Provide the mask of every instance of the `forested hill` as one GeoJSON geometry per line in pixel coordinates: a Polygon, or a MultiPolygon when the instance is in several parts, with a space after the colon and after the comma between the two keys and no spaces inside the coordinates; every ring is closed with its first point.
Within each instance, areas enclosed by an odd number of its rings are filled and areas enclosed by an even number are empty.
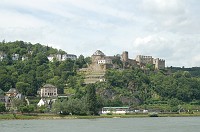
{"type": "Polygon", "coordinates": [[[4,54],[3,53],[11,56],[13,54],[19,54],[20,56],[21,57],[27,55],[28,57],[31,53],[34,56],[39,53],[43,53],[47,55],[59,53],[63,54],[64,53],[66,52],[61,50],[60,50],[52,48],[52,47],[45,46],[38,43],[37,44],[33,44],[21,41],[9,42],[2,41],[1,43],[0,41],[0,54],[4,54]]]}
{"type": "Polygon", "coordinates": [[[59,90],[59,93],[63,93],[63,90],[67,82],[71,77],[76,75],[76,69],[86,66],[85,60],[88,60],[88,58],[84,58],[82,55],[75,61],[71,60],[61,61],[54,60],[56,61],[50,63],[47,57],[51,54],[64,54],[67,52],[39,44],[35,44],[27,43],[22,41],[8,42],[0,42],[0,87],[4,92],[8,91],[11,87],[16,88],[25,95],[36,95],[38,88],[39,88],[46,83],[50,83],[57,86],[59,90]],[[19,55],[16,61],[15,57],[17,53],[19,55]],[[24,60],[21,58],[25,58],[24,60]]]}
{"type": "MultiPolygon", "coordinates": [[[[18,89],[23,94],[29,96],[36,96],[38,90],[43,84],[49,83],[56,86],[58,89],[59,94],[67,93],[75,96],[72,97],[81,100],[86,94],[86,87],[84,83],[84,75],[78,72],[78,69],[85,67],[91,62],[90,57],[79,56],[77,60],[56,61],[50,62],[47,57],[51,54],[64,54],[66,51],[59,50],[39,44],[33,44],[20,41],[14,42],[0,42],[0,55],[5,57],[0,60],[0,88],[5,92],[13,87],[18,89]],[[12,58],[14,54],[19,54],[19,60],[15,60],[12,58]],[[22,60],[23,56],[27,59],[22,60]]],[[[99,106],[123,106],[141,104],[145,104],[170,103],[176,106],[184,102],[191,102],[197,101],[197,104],[200,104],[200,79],[198,76],[194,76],[188,71],[168,69],[160,71],[155,71],[151,69],[146,69],[133,68],[129,69],[113,69],[107,70],[105,76],[106,82],[99,82],[95,84],[98,103],[99,106]]]]}
{"type": "Polygon", "coordinates": [[[193,67],[189,68],[181,67],[171,67],[173,66],[165,68],[167,69],[173,73],[177,72],[178,71],[187,71],[194,77],[200,77],[200,67],[193,67]]]}

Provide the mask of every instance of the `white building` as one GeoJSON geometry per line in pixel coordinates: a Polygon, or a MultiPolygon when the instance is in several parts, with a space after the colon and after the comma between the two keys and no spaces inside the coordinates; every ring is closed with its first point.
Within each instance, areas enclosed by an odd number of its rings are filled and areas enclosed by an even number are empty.
{"type": "Polygon", "coordinates": [[[5,57],[6,59],[7,55],[3,53],[1,54],[0,55],[0,61],[2,61],[5,57]]]}
{"type": "Polygon", "coordinates": [[[47,99],[41,98],[37,105],[39,107],[43,106],[47,106],[47,107],[51,108],[53,103],[55,103],[56,99],[47,99]]]}
{"type": "Polygon", "coordinates": [[[102,110],[102,112],[100,113],[105,114],[110,114],[108,113],[115,114],[124,114],[129,112],[129,107],[103,107],[102,110]]]}
{"type": "Polygon", "coordinates": [[[58,54],[54,55],[56,54],[52,54],[47,57],[50,62],[53,62],[54,58],[55,59],[58,61],[64,61],[68,59],[75,60],[77,59],[77,56],[72,54],[63,54],[65,55],[58,54]]]}
{"type": "Polygon", "coordinates": [[[101,64],[112,64],[112,60],[108,58],[103,59],[98,60],[98,62],[96,63],[101,64]]]}
{"type": "Polygon", "coordinates": [[[12,60],[15,60],[13,61],[18,60],[19,60],[19,54],[13,54],[12,56],[12,60]]]}
{"type": "Polygon", "coordinates": [[[27,56],[23,56],[22,59],[22,61],[28,60],[28,57],[27,56]]]}
{"type": "Polygon", "coordinates": [[[54,62],[53,61],[55,57],[54,55],[50,55],[47,57],[50,62],[54,62]]]}
{"type": "Polygon", "coordinates": [[[37,105],[39,107],[43,106],[47,103],[46,102],[44,99],[40,99],[40,100],[37,105]]]}
{"type": "Polygon", "coordinates": [[[39,93],[40,97],[57,97],[58,96],[57,92],[57,88],[54,86],[50,84],[47,84],[43,86],[43,87],[38,90],[38,95],[39,93]]]}
{"type": "Polygon", "coordinates": [[[74,60],[78,59],[77,58],[77,56],[72,54],[65,54],[63,55],[62,56],[62,61],[69,59],[74,60]]]}

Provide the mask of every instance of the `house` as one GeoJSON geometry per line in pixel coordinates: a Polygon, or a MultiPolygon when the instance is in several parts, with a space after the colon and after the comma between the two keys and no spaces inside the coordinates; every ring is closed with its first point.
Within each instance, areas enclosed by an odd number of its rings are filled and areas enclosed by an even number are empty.
{"type": "Polygon", "coordinates": [[[104,114],[110,114],[108,113],[113,114],[124,114],[129,112],[129,107],[103,107],[101,113],[104,114]]]}
{"type": "Polygon", "coordinates": [[[53,61],[55,57],[55,55],[51,55],[53,54],[50,55],[47,57],[50,62],[54,62],[53,61]]]}
{"type": "Polygon", "coordinates": [[[38,95],[39,93],[40,97],[57,97],[58,96],[57,91],[57,87],[53,86],[55,85],[48,84],[46,84],[38,90],[38,95]]]}
{"type": "Polygon", "coordinates": [[[22,99],[22,94],[18,92],[20,91],[16,90],[18,89],[12,88],[7,92],[5,92],[5,96],[16,98],[22,99]]]}
{"type": "Polygon", "coordinates": [[[37,105],[38,107],[45,106],[49,108],[51,108],[53,103],[55,103],[56,99],[49,99],[41,98],[37,105]]]}
{"type": "Polygon", "coordinates": [[[12,88],[7,92],[5,92],[5,105],[8,110],[9,108],[13,107],[13,101],[12,103],[13,99],[19,99],[19,100],[23,99],[23,97],[21,93],[18,92],[20,91],[16,90],[18,89],[12,88]]]}
{"type": "Polygon", "coordinates": [[[0,61],[1,61],[8,56],[2,52],[0,52],[0,61]]]}
{"type": "Polygon", "coordinates": [[[69,59],[74,60],[78,59],[77,58],[77,56],[72,54],[65,54],[63,55],[62,56],[62,61],[69,59]]]}
{"type": "Polygon", "coordinates": [[[68,59],[75,60],[77,59],[77,56],[73,54],[62,54],[64,55],[60,54],[51,54],[47,57],[50,62],[53,62],[54,60],[54,59],[58,61],[64,61],[68,59]]]}
{"type": "Polygon", "coordinates": [[[42,98],[42,100],[41,98],[37,105],[39,107],[44,106],[46,104],[46,100],[42,98]]]}
{"type": "Polygon", "coordinates": [[[15,60],[13,61],[18,60],[19,60],[19,54],[13,54],[12,56],[12,60],[15,60]]]}
{"type": "Polygon", "coordinates": [[[28,57],[26,56],[22,56],[22,61],[28,60],[28,57]]]}

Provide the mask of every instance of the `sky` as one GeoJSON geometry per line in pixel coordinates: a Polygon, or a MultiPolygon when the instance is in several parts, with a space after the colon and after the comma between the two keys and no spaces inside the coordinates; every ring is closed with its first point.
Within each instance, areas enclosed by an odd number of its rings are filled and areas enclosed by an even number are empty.
{"type": "Polygon", "coordinates": [[[200,0],[0,0],[0,41],[6,40],[6,42],[20,40],[33,43],[33,44],[38,43],[63,50],[70,54],[90,56],[97,50],[101,50],[108,56],[120,54],[124,51],[129,51],[129,58],[135,59],[136,55],[147,55],[156,58],[166,59],[166,66],[193,67],[200,66],[200,0]]]}

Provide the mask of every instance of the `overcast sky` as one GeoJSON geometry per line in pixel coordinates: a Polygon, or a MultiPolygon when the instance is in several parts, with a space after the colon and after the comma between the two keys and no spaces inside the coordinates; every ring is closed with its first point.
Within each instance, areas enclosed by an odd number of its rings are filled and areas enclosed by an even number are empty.
{"type": "Polygon", "coordinates": [[[10,41],[21,40],[33,43],[39,43],[63,50],[69,53],[78,55],[90,56],[98,49],[103,51],[107,55],[113,55],[120,54],[124,51],[129,51],[129,57],[135,59],[136,55],[150,55],[156,58],[166,59],[166,66],[180,66],[191,67],[200,66],[200,0],[0,0],[0,40],[10,41]]]}

